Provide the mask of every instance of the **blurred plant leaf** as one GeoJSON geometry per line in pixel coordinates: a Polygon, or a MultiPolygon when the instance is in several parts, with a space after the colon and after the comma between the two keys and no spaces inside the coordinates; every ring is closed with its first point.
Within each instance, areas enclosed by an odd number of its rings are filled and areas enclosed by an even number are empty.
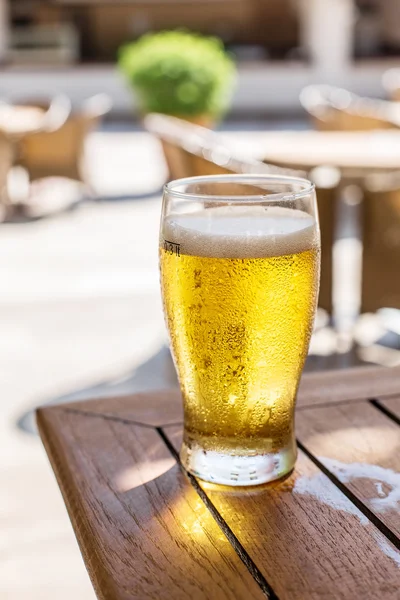
{"type": "Polygon", "coordinates": [[[188,117],[202,115],[218,116],[225,112],[229,107],[236,78],[236,66],[219,39],[181,31],[167,31],[161,33],[145,35],[136,42],[127,44],[120,49],[118,63],[121,71],[135,91],[143,112],[156,112],[188,117]]]}

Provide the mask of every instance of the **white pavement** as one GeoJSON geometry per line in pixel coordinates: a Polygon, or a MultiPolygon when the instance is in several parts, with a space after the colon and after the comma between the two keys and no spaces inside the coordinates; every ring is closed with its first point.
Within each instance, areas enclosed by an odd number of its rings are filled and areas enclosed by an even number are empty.
{"type": "MultiPolygon", "coordinates": [[[[158,146],[148,135],[139,133],[101,132],[93,135],[89,144],[90,169],[99,193],[106,196],[149,195],[146,199],[108,201],[84,204],[75,211],[34,223],[0,226],[0,277],[3,282],[0,305],[0,598],[7,600],[93,600],[94,596],[59,492],[39,438],[16,427],[20,417],[35,406],[67,394],[78,397],[90,395],[90,391],[73,392],[102,384],[95,393],[110,393],[111,386],[119,389],[145,389],[150,383],[141,370],[134,370],[158,352],[164,342],[164,329],[158,288],[157,249],[160,191],[166,172],[158,146]]],[[[168,373],[161,370],[158,380],[152,381],[152,387],[168,386],[168,373]]],[[[160,354],[155,360],[162,364],[160,354]]]]}

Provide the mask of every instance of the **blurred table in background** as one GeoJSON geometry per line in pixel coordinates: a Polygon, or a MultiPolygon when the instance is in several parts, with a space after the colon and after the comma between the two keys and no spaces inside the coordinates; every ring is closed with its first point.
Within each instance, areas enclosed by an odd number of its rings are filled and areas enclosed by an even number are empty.
{"type": "Polygon", "coordinates": [[[282,131],[266,132],[263,136],[265,150],[263,159],[267,162],[308,171],[319,166],[330,166],[339,168],[343,177],[361,178],[373,171],[393,171],[400,170],[400,131],[394,130],[380,130],[376,131],[342,132],[330,131],[282,131]]]}
{"type": "MultiPolygon", "coordinates": [[[[318,167],[332,167],[338,171],[338,181],[331,199],[334,205],[327,220],[324,210],[320,211],[321,229],[334,242],[342,239],[341,250],[333,256],[334,315],[337,329],[343,332],[346,346],[352,343],[354,323],[360,312],[374,311],[381,307],[400,308],[400,284],[398,276],[400,211],[400,130],[377,130],[373,131],[290,131],[266,132],[263,136],[264,151],[263,158],[265,162],[306,171],[317,184],[315,176],[318,167]],[[361,242],[364,246],[361,256],[361,242]],[[349,306],[349,297],[353,298],[349,306]]],[[[321,197],[320,209],[325,207],[321,197]]]]}

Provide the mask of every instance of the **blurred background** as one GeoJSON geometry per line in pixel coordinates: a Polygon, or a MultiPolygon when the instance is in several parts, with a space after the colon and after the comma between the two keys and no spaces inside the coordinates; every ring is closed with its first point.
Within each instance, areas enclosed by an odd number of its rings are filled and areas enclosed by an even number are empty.
{"type": "Polygon", "coordinates": [[[0,0],[0,271],[3,283],[0,299],[0,521],[0,597],[9,600],[95,599],[57,486],[36,433],[33,411],[39,404],[160,389],[177,384],[166,342],[158,283],[157,248],[162,186],[169,178],[225,172],[300,173],[312,178],[317,187],[322,234],[323,257],[320,306],[306,369],[332,369],[372,363],[387,367],[400,363],[400,6],[395,0],[0,0]]]}

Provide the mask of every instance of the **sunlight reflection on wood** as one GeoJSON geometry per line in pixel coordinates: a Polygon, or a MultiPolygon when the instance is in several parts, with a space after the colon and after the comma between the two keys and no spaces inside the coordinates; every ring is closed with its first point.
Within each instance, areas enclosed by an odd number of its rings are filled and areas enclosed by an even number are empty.
{"type": "Polygon", "coordinates": [[[378,461],[383,459],[388,456],[400,454],[400,436],[398,430],[391,426],[390,422],[385,426],[369,426],[349,427],[330,431],[328,436],[325,431],[319,433],[314,433],[301,437],[305,444],[310,447],[315,455],[326,456],[333,456],[332,452],[334,451],[334,457],[339,460],[345,460],[348,454],[348,448],[354,446],[355,440],[361,439],[368,440],[372,435],[378,439],[384,440],[384,443],[375,445],[373,449],[374,460],[378,461]]]}
{"type": "Polygon", "coordinates": [[[186,501],[178,499],[173,508],[178,512],[180,519],[180,523],[183,529],[192,537],[196,537],[196,542],[200,544],[208,542],[211,529],[212,533],[212,537],[217,539],[225,544],[229,544],[228,540],[216,522],[211,518],[208,510],[202,500],[199,497],[196,502],[189,506],[186,501]]]}
{"type": "Polygon", "coordinates": [[[175,465],[175,461],[172,456],[171,457],[153,461],[146,461],[133,465],[129,468],[127,468],[117,474],[115,478],[115,487],[118,492],[126,492],[151,481],[164,474],[175,465]]]}

